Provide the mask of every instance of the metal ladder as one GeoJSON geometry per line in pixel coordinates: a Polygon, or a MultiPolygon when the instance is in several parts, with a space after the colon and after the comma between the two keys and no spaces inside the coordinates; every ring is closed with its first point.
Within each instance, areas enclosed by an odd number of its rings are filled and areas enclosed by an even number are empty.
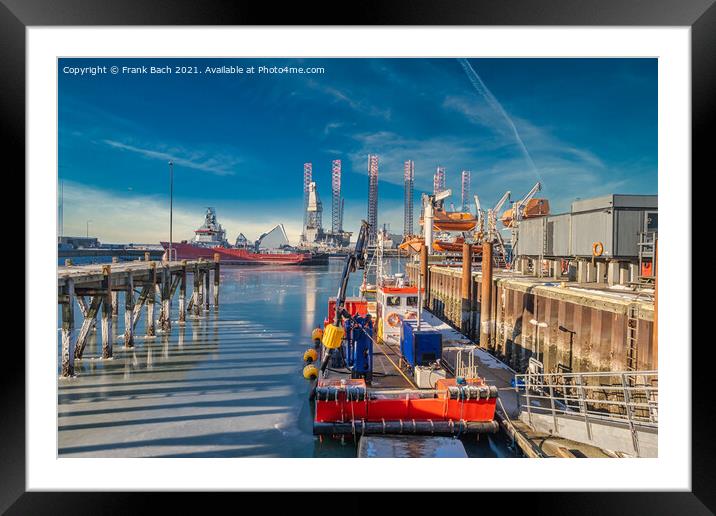
{"type": "Polygon", "coordinates": [[[654,264],[653,262],[655,255],[656,232],[643,232],[639,234],[638,253],[638,260],[639,268],[637,276],[637,287],[651,287],[653,288],[655,276],[643,276],[642,273],[644,263],[648,260],[651,264],[653,269],[654,264]]]}
{"type": "MultiPolygon", "coordinates": [[[[627,311],[627,345],[626,368],[627,371],[637,371],[639,326],[639,305],[637,301],[629,305],[627,311]]],[[[632,375],[627,375],[628,384],[631,386],[635,385],[637,379],[632,375]]]]}

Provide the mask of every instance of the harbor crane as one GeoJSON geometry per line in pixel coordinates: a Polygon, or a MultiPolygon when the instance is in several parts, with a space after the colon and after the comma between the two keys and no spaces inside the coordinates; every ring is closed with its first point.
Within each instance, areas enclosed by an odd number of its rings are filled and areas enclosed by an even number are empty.
{"type": "Polygon", "coordinates": [[[526,215],[526,211],[531,201],[534,197],[542,188],[541,182],[537,182],[523,198],[514,203],[512,208],[504,213],[502,217],[502,222],[506,227],[511,229],[512,236],[513,250],[512,248],[513,260],[517,255],[518,234],[517,229],[520,221],[524,219],[526,215]]]}
{"type": "Polygon", "coordinates": [[[423,194],[422,198],[424,210],[424,229],[425,245],[430,255],[433,255],[433,226],[435,209],[440,207],[443,200],[447,198],[451,195],[451,189],[447,189],[433,195],[423,194]]]}
{"type": "Polygon", "coordinates": [[[497,215],[504,205],[509,199],[512,192],[508,190],[505,193],[495,205],[492,209],[488,209],[488,229],[487,227],[488,235],[488,239],[492,241],[496,238],[495,234],[500,234],[497,230],[497,215]]]}
{"type": "Polygon", "coordinates": [[[335,304],[335,310],[331,324],[327,325],[323,333],[322,342],[326,352],[322,359],[320,371],[323,375],[333,352],[340,347],[345,332],[342,323],[343,318],[351,318],[350,313],[346,310],[345,305],[348,281],[352,272],[365,268],[368,233],[370,225],[363,219],[354,250],[347,255],[340,281],[335,304]]]}
{"type": "Polygon", "coordinates": [[[478,220],[477,222],[476,229],[477,229],[476,233],[480,235],[480,238],[482,238],[484,234],[484,216],[479,199],[478,195],[474,193],[474,199],[476,210],[476,215],[478,220]]]}
{"type": "Polygon", "coordinates": [[[506,267],[508,262],[507,252],[501,235],[497,228],[497,215],[504,205],[509,200],[511,193],[508,189],[498,201],[493,208],[487,210],[487,227],[485,235],[486,240],[494,243],[496,252],[493,254],[495,263],[499,267],[506,267]]]}
{"type": "Polygon", "coordinates": [[[513,219],[516,223],[523,219],[525,209],[530,200],[543,188],[540,182],[537,182],[532,188],[521,200],[517,201],[513,207],[513,219]]]}

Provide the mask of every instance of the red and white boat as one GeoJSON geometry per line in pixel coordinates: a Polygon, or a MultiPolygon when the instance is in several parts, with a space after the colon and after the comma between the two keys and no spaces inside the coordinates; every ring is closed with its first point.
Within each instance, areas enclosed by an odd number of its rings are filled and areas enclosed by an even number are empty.
{"type": "MultiPolygon", "coordinates": [[[[171,246],[171,260],[195,260],[201,258],[212,260],[217,253],[221,262],[234,265],[318,265],[328,263],[328,255],[324,253],[313,253],[309,251],[276,250],[257,252],[249,246],[236,247],[230,245],[226,239],[226,233],[222,226],[217,222],[214,208],[208,208],[203,225],[195,231],[195,237],[191,242],[183,241],[179,243],[173,242],[171,246]]],[[[164,249],[169,250],[169,242],[160,242],[164,249]]]]}

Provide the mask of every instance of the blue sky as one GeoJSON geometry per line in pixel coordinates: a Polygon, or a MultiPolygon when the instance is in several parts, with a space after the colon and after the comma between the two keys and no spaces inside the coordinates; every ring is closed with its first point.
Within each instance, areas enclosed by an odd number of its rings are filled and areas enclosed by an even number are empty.
{"type": "Polygon", "coordinates": [[[324,207],[324,225],[330,226],[330,161],[342,159],[346,229],[355,230],[366,215],[368,153],[379,154],[379,223],[389,223],[392,232],[402,232],[403,161],[415,160],[416,206],[421,191],[431,191],[434,168],[444,165],[455,204],[459,205],[460,170],[471,170],[473,188],[485,206],[494,204],[506,190],[523,195],[541,178],[553,212],[567,211],[572,200],[610,193],[657,193],[657,59],[469,59],[479,79],[476,88],[457,59],[60,59],[58,74],[59,177],[64,181],[64,234],[85,234],[88,219],[91,233],[105,242],[156,242],[168,236],[168,159],[175,160],[175,239],[189,239],[203,218],[204,207],[213,205],[232,242],[240,231],[252,238],[282,222],[294,243],[301,231],[303,162],[311,162],[324,207]],[[75,75],[64,73],[65,67],[166,65],[195,66],[202,72],[208,66],[312,66],[325,68],[324,74],[120,74],[75,75]]]}

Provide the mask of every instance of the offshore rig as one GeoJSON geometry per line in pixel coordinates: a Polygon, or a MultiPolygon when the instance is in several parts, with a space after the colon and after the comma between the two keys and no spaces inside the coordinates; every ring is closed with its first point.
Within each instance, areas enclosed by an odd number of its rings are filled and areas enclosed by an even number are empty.
{"type": "Polygon", "coordinates": [[[324,230],[322,221],[323,207],[319,196],[317,184],[312,178],[313,168],[312,163],[305,163],[303,169],[304,214],[302,230],[299,247],[328,250],[341,250],[349,248],[351,233],[343,230],[344,199],[341,195],[341,160],[332,160],[331,177],[332,194],[331,205],[331,231],[324,230]]]}

